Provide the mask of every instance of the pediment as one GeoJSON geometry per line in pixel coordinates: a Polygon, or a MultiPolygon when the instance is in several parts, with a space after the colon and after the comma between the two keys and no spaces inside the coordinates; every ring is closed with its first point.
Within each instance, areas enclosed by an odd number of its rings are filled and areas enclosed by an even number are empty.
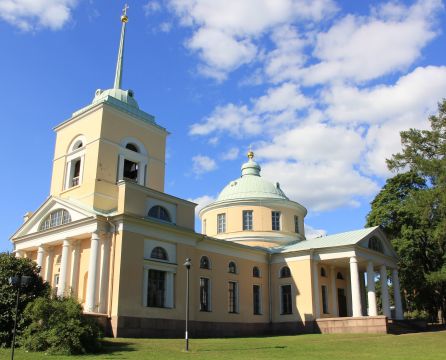
{"type": "Polygon", "coordinates": [[[16,232],[11,238],[11,240],[31,234],[39,232],[40,225],[51,213],[59,209],[66,210],[69,214],[72,222],[92,217],[96,215],[96,212],[87,210],[67,200],[54,197],[49,197],[32,215],[16,232]]]}
{"type": "Polygon", "coordinates": [[[390,242],[384,232],[379,228],[377,228],[360,241],[359,240],[358,245],[371,251],[373,251],[379,254],[382,254],[393,257],[398,257],[390,242]]]}

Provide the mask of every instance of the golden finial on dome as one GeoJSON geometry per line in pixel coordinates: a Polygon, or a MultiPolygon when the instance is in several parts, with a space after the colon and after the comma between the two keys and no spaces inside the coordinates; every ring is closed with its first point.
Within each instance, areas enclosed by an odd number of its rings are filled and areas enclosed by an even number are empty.
{"type": "Polygon", "coordinates": [[[121,22],[126,23],[128,22],[127,11],[127,9],[130,7],[126,4],[125,4],[123,9],[122,11],[121,22]]]}
{"type": "Polygon", "coordinates": [[[247,153],[248,158],[251,159],[254,157],[254,152],[252,150],[248,150],[250,151],[247,153]]]}

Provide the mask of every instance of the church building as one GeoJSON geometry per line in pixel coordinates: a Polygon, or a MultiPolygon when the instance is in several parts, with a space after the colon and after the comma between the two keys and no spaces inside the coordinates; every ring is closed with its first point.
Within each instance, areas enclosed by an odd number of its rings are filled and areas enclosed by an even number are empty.
{"type": "Polygon", "coordinates": [[[53,287],[56,296],[73,296],[81,302],[85,313],[96,317],[106,324],[109,334],[116,337],[183,337],[186,312],[186,286],[189,275],[189,332],[191,337],[237,336],[315,332],[385,332],[388,318],[403,319],[398,275],[397,256],[383,232],[377,226],[313,239],[305,239],[304,221],[307,209],[286,196],[286,189],[261,177],[261,169],[251,150],[239,173],[220,193],[217,200],[201,210],[202,234],[194,231],[196,204],[164,192],[167,130],[155,121],[153,116],[139,108],[134,93],[121,87],[125,33],[128,19],[125,9],[121,17],[122,27],[114,85],[111,89],[97,90],[92,102],[55,127],[56,137],[50,194],[38,209],[25,215],[23,224],[11,238],[16,256],[34,259],[41,269],[40,275],[53,287]],[[378,313],[374,279],[380,273],[382,310],[378,313]],[[394,291],[392,312],[388,287],[390,280],[394,291]],[[190,269],[183,264],[190,258],[190,269]]]}

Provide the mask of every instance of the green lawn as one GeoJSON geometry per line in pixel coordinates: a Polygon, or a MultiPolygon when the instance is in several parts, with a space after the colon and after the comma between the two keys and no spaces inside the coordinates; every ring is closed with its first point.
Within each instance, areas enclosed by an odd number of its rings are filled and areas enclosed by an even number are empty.
{"type": "MultiPolygon", "coordinates": [[[[446,359],[446,331],[401,335],[373,335],[361,334],[333,335],[308,335],[253,338],[218,339],[191,339],[189,354],[184,351],[184,340],[173,339],[106,339],[104,352],[98,355],[82,356],[51,356],[40,353],[27,353],[19,349],[16,352],[15,359],[35,360],[44,359],[86,359],[90,358],[105,359],[176,359],[269,359],[325,359],[329,360],[348,359],[373,359],[386,360],[399,359],[403,360],[420,359],[424,360],[437,359],[446,359]]],[[[10,355],[9,350],[0,349],[0,359],[7,359],[10,355]]]]}

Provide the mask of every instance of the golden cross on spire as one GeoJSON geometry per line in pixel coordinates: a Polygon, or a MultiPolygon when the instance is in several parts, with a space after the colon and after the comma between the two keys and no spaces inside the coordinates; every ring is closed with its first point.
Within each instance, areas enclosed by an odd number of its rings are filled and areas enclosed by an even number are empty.
{"type": "Polygon", "coordinates": [[[249,150],[247,155],[249,159],[252,159],[254,156],[254,152],[252,150],[252,146],[250,143],[249,148],[249,150]]]}
{"type": "Polygon", "coordinates": [[[128,8],[129,10],[129,7],[127,3],[124,6],[124,8],[122,10],[121,22],[125,23],[128,22],[127,11],[128,8]]]}

